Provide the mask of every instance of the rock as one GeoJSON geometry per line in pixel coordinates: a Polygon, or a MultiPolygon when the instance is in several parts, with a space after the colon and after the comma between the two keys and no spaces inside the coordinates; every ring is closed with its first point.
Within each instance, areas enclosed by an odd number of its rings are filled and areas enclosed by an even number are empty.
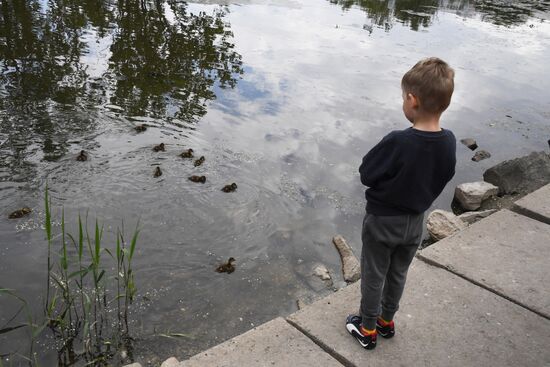
{"type": "Polygon", "coordinates": [[[323,265],[319,265],[314,268],[314,274],[323,280],[331,280],[331,277],[329,272],[327,268],[323,265]]]}
{"type": "Polygon", "coordinates": [[[299,299],[296,301],[297,307],[299,310],[304,308],[307,305],[300,299],[299,299]]]}
{"type": "Polygon", "coordinates": [[[461,184],[456,187],[454,197],[460,204],[464,209],[469,210],[474,210],[478,209],[481,205],[482,201],[490,197],[498,194],[499,188],[488,182],[479,181],[477,182],[465,183],[461,184]]]}
{"type": "Polygon", "coordinates": [[[354,282],[360,279],[360,265],[351,248],[346,242],[342,236],[338,235],[333,238],[333,242],[337,249],[340,255],[342,263],[344,280],[347,282],[354,282]]]}
{"type": "Polygon", "coordinates": [[[549,183],[550,183],[550,155],[543,151],[539,152],[534,152],[526,156],[503,162],[485,171],[483,175],[484,180],[493,184],[499,187],[502,194],[526,193],[532,192],[549,183]]]}
{"type": "Polygon", "coordinates": [[[459,141],[473,151],[474,150],[478,148],[478,146],[476,140],[471,138],[464,138],[466,139],[462,139],[459,141]]]}
{"type": "Polygon", "coordinates": [[[491,157],[491,154],[488,152],[484,150],[478,150],[474,155],[471,160],[477,162],[491,157]]]}
{"type": "Polygon", "coordinates": [[[480,211],[466,212],[458,216],[461,220],[468,224],[471,224],[480,220],[498,211],[498,210],[494,209],[490,209],[488,210],[480,211]]]}
{"type": "Polygon", "coordinates": [[[451,212],[446,211],[437,209],[433,211],[428,215],[427,222],[427,229],[431,237],[436,241],[437,241],[452,235],[457,232],[467,227],[467,224],[451,212]]]}
{"type": "Polygon", "coordinates": [[[178,367],[179,365],[179,361],[174,357],[172,357],[164,361],[161,365],[161,367],[178,367]]]}
{"type": "Polygon", "coordinates": [[[141,367],[143,366],[139,363],[131,363],[133,364],[129,364],[122,367],[141,367]]]}

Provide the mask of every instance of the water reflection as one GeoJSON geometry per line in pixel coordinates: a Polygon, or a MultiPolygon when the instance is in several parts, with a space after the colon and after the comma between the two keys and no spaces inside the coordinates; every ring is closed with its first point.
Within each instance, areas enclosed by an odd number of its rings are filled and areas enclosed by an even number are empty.
{"type": "Polygon", "coordinates": [[[242,70],[241,56],[233,50],[232,35],[229,24],[224,20],[227,10],[218,6],[210,12],[190,13],[187,3],[173,0],[159,1],[119,1],[77,0],[69,1],[51,0],[47,1],[3,0],[0,5],[0,116],[3,122],[0,129],[2,152],[0,156],[2,166],[14,168],[17,156],[34,143],[41,147],[44,160],[54,160],[66,154],[68,135],[79,136],[94,129],[97,118],[98,106],[107,105],[112,110],[130,115],[144,116],[186,123],[194,122],[206,113],[206,102],[215,98],[214,87],[233,88],[242,70]]]}
{"type": "Polygon", "coordinates": [[[397,23],[405,24],[415,31],[429,27],[432,23],[440,9],[454,12],[462,16],[471,17],[479,17],[483,20],[497,25],[510,26],[519,25],[527,22],[530,17],[545,16],[538,13],[550,10],[550,3],[530,0],[515,1],[503,0],[483,0],[479,1],[461,0],[330,0],[332,4],[340,5],[345,11],[355,5],[366,12],[369,22],[363,26],[371,33],[374,27],[378,27],[388,31],[397,23]]]}

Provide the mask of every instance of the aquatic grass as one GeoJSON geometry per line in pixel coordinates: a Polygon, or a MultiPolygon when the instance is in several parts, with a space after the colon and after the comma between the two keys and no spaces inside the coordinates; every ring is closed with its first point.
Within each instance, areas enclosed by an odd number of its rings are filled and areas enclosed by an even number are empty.
{"type": "MultiPolygon", "coordinates": [[[[76,237],[66,232],[66,217],[62,209],[61,222],[61,243],[57,271],[53,271],[50,258],[48,269],[48,277],[57,292],[51,300],[47,295],[47,308],[45,313],[48,320],[48,325],[60,342],[58,350],[58,364],[63,365],[70,365],[80,360],[92,365],[105,365],[119,349],[131,349],[128,322],[129,307],[133,300],[136,291],[132,268],[132,261],[135,251],[139,234],[139,221],[136,226],[129,248],[124,240],[124,230],[117,229],[115,235],[115,257],[109,248],[104,246],[104,227],[97,218],[94,222],[93,230],[89,231],[87,212],[84,219],[78,214],[77,227],[78,235],[76,237]],[[107,253],[116,263],[114,274],[108,274],[109,269],[103,256],[103,252],[107,253]],[[71,242],[77,256],[69,256],[67,239],[71,242]],[[114,323],[110,316],[114,311],[116,318],[114,323]]],[[[52,241],[51,203],[46,189],[45,197],[46,221],[45,226],[50,249],[52,241]]]]}
{"type": "Polygon", "coordinates": [[[4,334],[28,327],[31,342],[28,355],[23,355],[14,352],[8,355],[21,357],[31,366],[37,366],[34,344],[47,327],[53,333],[58,357],[58,366],[85,365],[103,366],[110,365],[117,352],[124,350],[131,360],[132,340],[130,333],[128,315],[136,293],[132,263],[136,250],[139,234],[139,220],[128,245],[125,241],[124,228],[115,230],[114,246],[107,246],[104,237],[104,225],[96,218],[92,230],[88,229],[88,212],[83,220],[80,213],[77,218],[77,236],[73,235],[67,231],[65,210],[61,209],[60,233],[54,234],[52,208],[48,187],[44,195],[45,219],[44,227],[46,232],[47,250],[47,283],[42,316],[39,323],[32,319],[29,304],[9,288],[0,288],[0,295],[8,295],[17,299],[22,304],[15,314],[0,329],[0,334],[4,334]],[[22,313],[26,314],[27,322],[14,322],[20,318],[22,313]],[[116,266],[112,267],[112,262],[116,262],[116,266]],[[103,256],[104,252],[110,256],[103,256]]]}

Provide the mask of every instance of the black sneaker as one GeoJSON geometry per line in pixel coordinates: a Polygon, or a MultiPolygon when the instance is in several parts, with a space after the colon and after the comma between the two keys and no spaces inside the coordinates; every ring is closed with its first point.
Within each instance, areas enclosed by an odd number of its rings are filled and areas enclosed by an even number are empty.
{"type": "Polygon", "coordinates": [[[376,329],[378,334],[383,337],[388,339],[393,337],[395,334],[394,322],[393,320],[388,323],[384,323],[382,320],[378,319],[376,323],[376,329]]]}
{"type": "Polygon", "coordinates": [[[363,348],[368,349],[375,349],[376,345],[377,334],[375,333],[371,335],[364,335],[361,331],[361,317],[356,315],[349,315],[346,320],[346,328],[349,333],[356,338],[356,340],[360,343],[363,348]]]}

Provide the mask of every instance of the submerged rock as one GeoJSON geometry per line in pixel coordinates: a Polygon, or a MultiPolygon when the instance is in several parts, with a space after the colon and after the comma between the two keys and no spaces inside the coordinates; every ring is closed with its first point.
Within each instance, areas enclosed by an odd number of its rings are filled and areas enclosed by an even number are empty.
{"type": "Polygon", "coordinates": [[[163,174],[161,169],[159,168],[161,167],[156,167],[156,168],[153,175],[155,178],[159,177],[163,174]]]}
{"type": "Polygon", "coordinates": [[[428,215],[427,222],[427,229],[431,237],[436,241],[438,241],[444,238],[448,237],[461,230],[467,227],[467,224],[454,214],[450,212],[438,209],[433,211],[428,215]]]}
{"type": "Polygon", "coordinates": [[[333,238],[333,242],[337,249],[340,255],[342,263],[344,280],[347,282],[354,282],[360,279],[361,274],[360,271],[360,265],[351,248],[346,242],[342,236],[338,235],[333,238]]]}
{"type": "Polygon", "coordinates": [[[477,162],[478,162],[482,160],[487,159],[491,157],[491,154],[488,152],[484,150],[478,150],[474,155],[471,160],[477,162]]]}
{"type": "Polygon", "coordinates": [[[497,209],[490,209],[488,210],[478,211],[466,212],[458,216],[461,220],[468,224],[472,224],[498,211],[497,209]]]}
{"type": "Polygon", "coordinates": [[[474,150],[478,148],[478,146],[476,140],[471,138],[466,138],[460,140],[461,143],[466,146],[473,151],[474,150]]]}
{"type": "Polygon", "coordinates": [[[314,275],[317,276],[323,280],[331,280],[331,277],[329,272],[327,268],[323,265],[319,265],[315,267],[313,271],[314,275]]]}
{"type": "Polygon", "coordinates": [[[488,169],[483,175],[484,180],[493,184],[500,188],[500,193],[506,194],[523,193],[529,193],[536,190],[550,182],[550,155],[543,151],[539,152],[534,152],[526,156],[506,161],[488,169]]]}
{"type": "Polygon", "coordinates": [[[494,195],[498,195],[499,188],[487,182],[479,181],[477,182],[465,183],[461,184],[456,187],[454,197],[460,204],[464,209],[469,210],[477,210],[481,205],[482,201],[494,195]]]}

